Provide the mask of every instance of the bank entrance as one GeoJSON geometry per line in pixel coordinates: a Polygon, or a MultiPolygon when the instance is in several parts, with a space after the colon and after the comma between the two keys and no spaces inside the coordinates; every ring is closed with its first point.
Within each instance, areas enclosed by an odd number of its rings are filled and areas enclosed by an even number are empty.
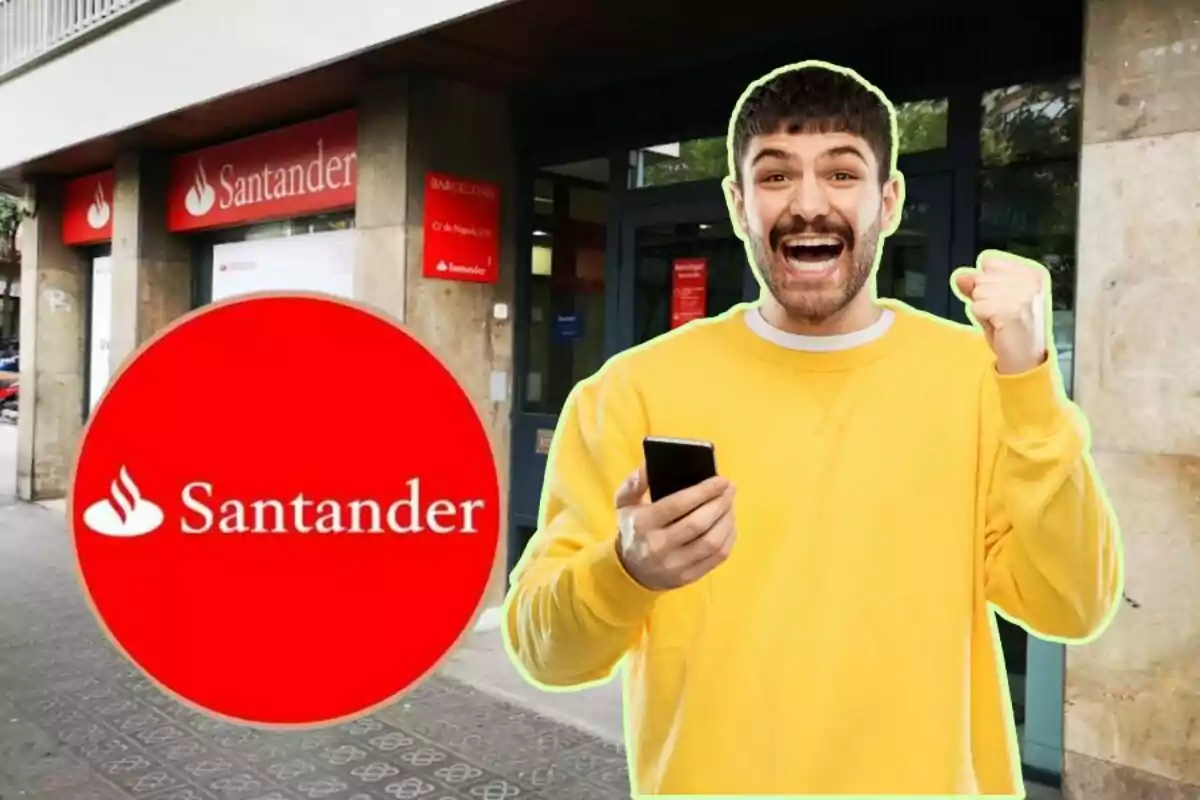
{"type": "MultiPolygon", "coordinates": [[[[515,387],[510,470],[509,568],[513,567],[536,529],[548,447],[566,396],[611,356],[668,331],[680,296],[674,272],[688,269],[691,302],[701,302],[704,315],[718,314],[738,302],[757,300],[758,287],[733,228],[720,182],[726,172],[725,130],[731,109],[748,81],[797,58],[820,58],[857,69],[883,89],[896,106],[900,136],[898,166],[905,179],[905,205],[899,230],[887,239],[876,275],[877,291],[944,318],[965,321],[964,309],[948,284],[954,266],[971,264],[983,248],[1002,248],[1043,262],[1054,279],[1056,345],[1068,391],[1072,385],[1074,314],[1075,210],[1078,191],[1080,18],[1068,10],[1015,32],[1000,23],[964,24],[965,31],[924,27],[860,37],[850,52],[820,43],[774,56],[699,67],[671,76],[535,99],[522,109],[524,158],[516,298],[515,387]],[[1003,60],[981,61],[972,53],[1003,53],[1003,60]]],[[[1026,775],[1053,784],[1062,770],[1063,646],[1031,638],[1019,627],[997,619],[1026,775]]]]}
{"type": "MultiPolygon", "coordinates": [[[[517,319],[525,321],[517,335],[526,357],[517,372],[518,411],[514,415],[510,567],[523,551],[536,525],[548,446],[562,406],[575,384],[593,374],[608,357],[668,332],[684,293],[675,272],[694,264],[689,277],[692,302],[702,303],[703,316],[712,317],[739,303],[758,299],[760,290],[730,217],[719,177],[623,192],[616,210],[605,177],[611,165],[596,161],[540,171],[533,183],[535,212],[531,215],[529,281],[518,295],[517,319]]],[[[954,174],[945,170],[921,170],[921,163],[900,158],[900,170],[908,169],[901,226],[886,242],[876,275],[878,295],[903,300],[916,308],[948,318],[962,320],[961,305],[949,290],[953,237],[954,174]]]]}
{"type": "MultiPolygon", "coordinates": [[[[548,91],[525,98],[518,115],[523,156],[515,314],[515,370],[510,471],[509,568],[515,565],[536,527],[547,452],[563,403],[576,383],[595,373],[608,357],[668,331],[680,297],[674,273],[686,269],[691,299],[710,317],[739,302],[757,299],[758,287],[732,226],[720,182],[727,170],[726,133],[730,113],[747,83],[778,67],[808,57],[854,68],[884,91],[896,106],[899,132],[898,165],[906,184],[902,223],[886,243],[876,277],[877,293],[952,320],[965,321],[965,311],[949,285],[953,267],[973,264],[980,250],[997,247],[1035,259],[1049,267],[1053,279],[1055,340],[1066,389],[1072,388],[1079,130],[1082,6],[1068,2],[1033,16],[1008,14],[995,7],[857,29],[851,37],[817,33],[773,46],[748,42],[741,52],[683,59],[659,73],[548,91]]],[[[1062,770],[1063,646],[1029,637],[1019,626],[997,619],[1026,776],[1055,785],[1062,770]]]]}
{"type": "MultiPolygon", "coordinates": [[[[620,228],[619,291],[616,338],[619,351],[646,342],[670,330],[673,309],[687,302],[686,287],[676,284],[675,271],[697,264],[705,316],[714,316],[741,302],[759,299],[760,287],[747,263],[743,242],[736,236],[719,183],[705,183],[689,193],[697,197],[672,203],[669,192],[645,205],[633,204],[623,213],[620,228]]],[[[951,180],[947,173],[932,173],[910,177],[900,229],[886,242],[876,278],[880,296],[893,297],[942,316],[948,316],[950,237],[951,180]]]]}

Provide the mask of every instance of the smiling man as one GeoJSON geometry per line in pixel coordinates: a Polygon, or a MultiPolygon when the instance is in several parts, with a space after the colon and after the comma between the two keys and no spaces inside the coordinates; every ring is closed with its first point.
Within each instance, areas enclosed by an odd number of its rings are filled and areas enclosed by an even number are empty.
{"type": "Polygon", "coordinates": [[[1120,598],[1120,538],[1089,457],[1085,424],[1062,393],[1047,323],[1049,277],[1039,265],[991,252],[953,279],[977,326],[955,325],[876,297],[871,277],[883,237],[895,229],[902,206],[902,181],[895,169],[895,118],[887,99],[852,73],[816,62],[775,72],[748,89],[731,120],[729,206],[763,290],[761,301],[683,328],[617,357],[573,392],[559,421],[547,469],[539,531],[514,573],[504,627],[509,654],[533,682],[576,688],[606,679],[626,660],[626,725],[636,795],[1018,795],[1021,789],[1008,694],[994,627],[993,605],[1035,633],[1069,642],[1097,636],[1120,598]],[[651,504],[647,497],[640,442],[649,434],[712,440],[722,476],[651,504]]]}

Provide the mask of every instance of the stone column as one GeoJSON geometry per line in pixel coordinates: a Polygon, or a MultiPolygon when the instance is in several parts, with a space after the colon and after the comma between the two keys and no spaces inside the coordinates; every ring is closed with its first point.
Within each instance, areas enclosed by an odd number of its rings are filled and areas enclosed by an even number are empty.
{"type": "Polygon", "coordinates": [[[177,318],[191,310],[193,280],[190,248],[186,240],[168,233],[166,220],[169,165],[166,156],[153,153],[123,153],[116,161],[112,250],[112,326],[110,362],[114,378],[125,360],[153,335],[177,318]]]}
{"type": "Polygon", "coordinates": [[[1079,238],[1076,395],[1091,421],[1095,457],[1121,524],[1125,547],[1126,599],[1108,630],[1093,644],[1071,648],[1067,654],[1064,789],[1071,800],[1200,798],[1200,315],[1200,268],[1200,6],[1193,0],[1089,0],[1087,9],[1079,238]]]}
{"type": "Polygon", "coordinates": [[[26,502],[65,498],[84,421],[86,285],[89,266],[81,253],[62,243],[62,183],[57,181],[44,181],[36,184],[36,216],[23,222],[20,232],[22,305],[20,324],[21,356],[17,479],[19,496],[26,502]]]}
{"type": "Polygon", "coordinates": [[[353,282],[353,296],[402,322],[406,319],[406,276],[408,136],[408,78],[402,75],[382,80],[368,87],[361,96],[358,115],[358,168],[356,202],[356,227],[358,234],[353,282]]]}
{"type": "MultiPolygon", "coordinates": [[[[512,318],[493,319],[496,303],[512,304],[515,254],[514,192],[516,161],[507,98],[457,83],[426,76],[395,76],[367,87],[359,98],[359,160],[356,225],[359,232],[354,278],[354,296],[396,318],[442,360],[471,397],[491,437],[502,489],[501,525],[507,527],[510,392],[512,365],[512,318]],[[495,286],[422,278],[424,181],[427,171],[442,171],[468,178],[500,182],[503,191],[500,280],[495,286]],[[493,395],[493,376],[505,387],[502,398],[493,395]]],[[[503,528],[487,605],[498,606],[503,600],[507,563],[506,532],[503,528]]]]}
{"type": "Polygon", "coordinates": [[[510,106],[506,97],[459,83],[430,76],[414,76],[410,81],[407,189],[408,224],[406,321],[411,330],[439,356],[471,396],[490,435],[499,473],[502,498],[500,543],[487,605],[496,607],[503,601],[507,560],[507,519],[513,336],[511,316],[515,270],[515,192],[517,163],[510,106]],[[444,172],[466,178],[498,182],[502,191],[500,279],[496,285],[427,279],[422,277],[424,186],[428,171],[444,172]],[[511,311],[504,320],[494,319],[495,304],[507,303],[511,311]],[[503,386],[503,398],[492,395],[493,380],[503,386]]]}

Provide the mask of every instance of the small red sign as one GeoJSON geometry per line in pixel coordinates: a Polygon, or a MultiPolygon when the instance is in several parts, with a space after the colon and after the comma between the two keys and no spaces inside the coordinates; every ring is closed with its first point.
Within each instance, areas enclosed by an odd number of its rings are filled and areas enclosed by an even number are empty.
{"type": "Polygon", "coordinates": [[[174,159],[168,195],[168,228],[178,232],[281,219],[353,207],[356,197],[357,173],[357,114],[353,110],[186,154],[174,159]]]}
{"type": "Polygon", "coordinates": [[[672,280],[671,329],[677,328],[690,321],[706,317],[707,285],[707,260],[703,258],[676,259],[673,263],[672,280]]]}
{"type": "Polygon", "coordinates": [[[429,173],[426,178],[424,216],[423,277],[494,284],[498,278],[499,268],[500,188],[497,184],[463,179],[439,173],[429,173]]]}
{"type": "Polygon", "coordinates": [[[87,245],[110,241],[112,237],[113,195],[115,176],[113,169],[77,178],[66,184],[63,202],[62,239],[66,245],[87,245]]]}

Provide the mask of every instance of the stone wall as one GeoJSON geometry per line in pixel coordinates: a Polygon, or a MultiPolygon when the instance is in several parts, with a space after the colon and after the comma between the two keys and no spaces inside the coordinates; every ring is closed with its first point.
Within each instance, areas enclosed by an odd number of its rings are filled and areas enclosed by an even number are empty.
{"type": "Polygon", "coordinates": [[[167,226],[167,190],[169,179],[169,158],[163,154],[144,152],[121,153],[115,168],[112,256],[112,324],[109,357],[112,376],[152,336],[189,311],[192,304],[192,251],[186,239],[169,233],[167,226]]]}
{"type": "Polygon", "coordinates": [[[83,423],[85,360],[84,335],[87,276],[90,268],[79,252],[63,244],[61,232],[62,184],[54,181],[38,182],[36,215],[22,223],[20,248],[22,253],[21,280],[22,307],[20,323],[21,353],[17,475],[18,496],[27,501],[61,498],[67,491],[83,423]]]}
{"type": "Polygon", "coordinates": [[[1081,176],[1076,393],[1092,424],[1094,454],[1123,529],[1127,599],[1108,631],[1093,644],[1070,649],[1067,656],[1064,791],[1073,800],[1200,798],[1200,315],[1200,90],[1200,4],[1192,0],[1088,0],[1081,176]]]}

